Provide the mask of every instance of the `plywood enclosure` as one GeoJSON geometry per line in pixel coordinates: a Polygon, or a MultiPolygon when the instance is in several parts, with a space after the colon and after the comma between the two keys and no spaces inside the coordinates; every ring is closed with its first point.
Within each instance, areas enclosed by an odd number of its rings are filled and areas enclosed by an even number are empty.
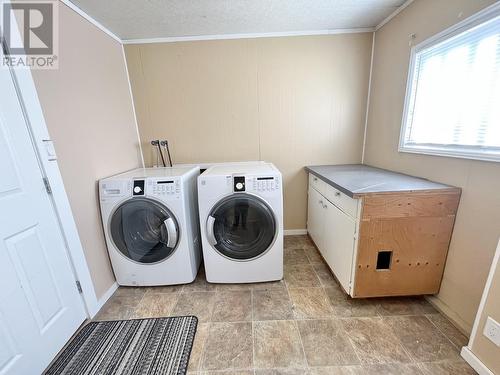
{"type": "Polygon", "coordinates": [[[354,297],[365,297],[407,295],[436,294],[439,290],[460,196],[460,189],[453,189],[448,192],[410,193],[370,195],[363,198],[363,210],[360,227],[357,258],[355,264],[354,297]],[[378,252],[391,252],[389,265],[377,269],[378,252]]]}

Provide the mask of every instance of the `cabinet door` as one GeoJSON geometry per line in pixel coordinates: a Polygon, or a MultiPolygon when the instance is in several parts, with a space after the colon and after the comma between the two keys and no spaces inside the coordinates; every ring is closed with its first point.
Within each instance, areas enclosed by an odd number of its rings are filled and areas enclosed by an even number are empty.
{"type": "Polygon", "coordinates": [[[324,207],[324,201],[327,201],[311,186],[309,186],[308,199],[308,215],[307,226],[308,232],[311,237],[320,250],[322,246],[325,210],[324,207]]]}
{"type": "Polygon", "coordinates": [[[355,221],[327,200],[325,200],[325,215],[324,238],[323,242],[324,252],[323,256],[346,292],[350,293],[349,286],[350,282],[354,248],[355,226],[355,221]]]}

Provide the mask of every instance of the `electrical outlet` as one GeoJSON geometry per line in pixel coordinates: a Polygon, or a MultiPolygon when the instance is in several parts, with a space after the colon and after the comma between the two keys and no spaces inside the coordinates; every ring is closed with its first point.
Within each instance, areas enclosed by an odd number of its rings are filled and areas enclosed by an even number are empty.
{"type": "Polygon", "coordinates": [[[483,331],[483,334],[489,339],[496,345],[500,347],[500,324],[490,317],[488,317],[483,331]]]}

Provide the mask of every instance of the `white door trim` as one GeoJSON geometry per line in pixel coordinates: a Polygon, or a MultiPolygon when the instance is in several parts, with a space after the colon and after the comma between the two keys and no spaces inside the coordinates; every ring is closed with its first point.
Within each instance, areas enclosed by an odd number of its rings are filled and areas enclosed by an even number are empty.
{"type": "Polygon", "coordinates": [[[497,268],[500,264],[500,239],[499,241],[496,250],[485,285],[485,286],[475,319],[468,345],[463,347],[462,346],[461,355],[480,375],[493,375],[493,372],[477,357],[473,351],[473,344],[477,336],[482,334],[483,327],[480,327],[481,322],[484,309],[489,296],[490,291],[494,276],[497,271],[497,268]]]}
{"type": "Polygon", "coordinates": [[[465,346],[466,347],[462,347],[462,349],[460,353],[463,359],[480,375],[495,375],[492,371],[487,368],[483,362],[476,356],[474,354],[470,349],[469,347],[465,346]]]}
{"type": "MultiPolygon", "coordinates": [[[[74,269],[75,277],[80,283],[82,290],[82,294],[88,317],[92,318],[96,315],[100,308],[86,260],[69,202],[64,186],[62,177],[56,160],[48,160],[45,140],[51,140],[30,69],[13,69],[13,76],[21,105],[23,109],[28,127],[33,139],[34,147],[41,164],[41,171],[48,180],[52,190],[51,198],[68,252],[69,257],[74,269]]],[[[12,24],[12,32],[19,33],[18,28],[12,24]]]]}

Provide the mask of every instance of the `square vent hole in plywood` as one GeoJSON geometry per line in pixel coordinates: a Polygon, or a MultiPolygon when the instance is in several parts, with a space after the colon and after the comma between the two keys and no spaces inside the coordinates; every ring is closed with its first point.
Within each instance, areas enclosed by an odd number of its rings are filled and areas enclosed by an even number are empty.
{"type": "Polygon", "coordinates": [[[392,251],[382,250],[384,251],[379,251],[377,257],[377,262],[376,269],[379,270],[389,270],[391,266],[393,252],[392,251]]]}

